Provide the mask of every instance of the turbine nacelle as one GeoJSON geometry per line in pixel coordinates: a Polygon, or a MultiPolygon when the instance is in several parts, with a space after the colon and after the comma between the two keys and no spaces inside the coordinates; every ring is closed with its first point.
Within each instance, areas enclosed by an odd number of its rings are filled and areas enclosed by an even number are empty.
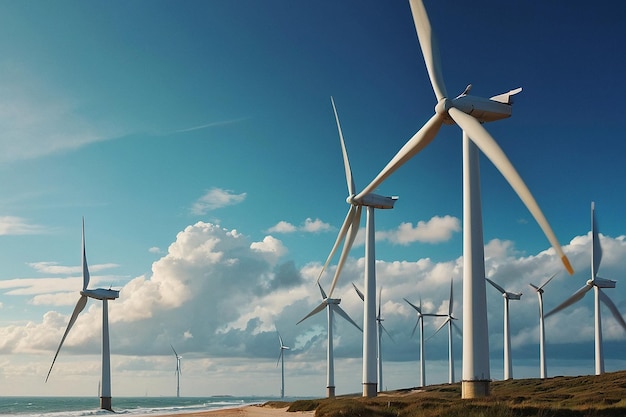
{"type": "Polygon", "coordinates": [[[520,300],[522,295],[522,293],[515,293],[507,292],[501,295],[505,298],[511,300],[520,300]]]}
{"type": "Polygon", "coordinates": [[[349,196],[346,200],[348,204],[356,206],[362,206],[371,207],[379,209],[393,209],[395,202],[398,198],[397,196],[388,197],[372,193],[368,193],[357,200],[354,195],[349,196]]]}
{"type": "Polygon", "coordinates": [[[443,122],[447,124],[454,124],[456,123],[448,113],[449,108],[455,108],[473,117],[482,123],[495,121],[510,117],[512,113],[512,96],[522,91],[522,89],[518,88],[502,94],[488,98],[468,95],[471,85],[460,95],[452,100],[445,98],[441,99],[435,107],[435,112],[443,117],[443,122]]]}
{"type": "Polygon", "coordinates": [[[115,290],[98,288],[100,289],[95,289],[91,290],[87,289],[80,292],[80,294],[87,297],[96,299],[101,300],[113,300],[119,298],[119,291],[115,290]]]}
{"type": "Polygon", "coordinates": [[[596,277],[596,278],[588,280],[587,285],[591,286],[595,286],[599,288],[615,288],[616,286],[616,281],[602,278],[598,277],[596,277]]]}

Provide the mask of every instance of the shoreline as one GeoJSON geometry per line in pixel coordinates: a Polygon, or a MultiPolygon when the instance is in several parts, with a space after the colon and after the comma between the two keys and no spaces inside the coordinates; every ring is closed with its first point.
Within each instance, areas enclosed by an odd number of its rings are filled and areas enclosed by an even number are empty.
{"type": "Polygon", "coordinates": [[[281,417],[298,415],[301,416],[314,416],[315,411],[297,412],[287,412],[288,407],[275,408],[261,404],[253,404],[220,409],[202,411],[184,412],[158,415],[158,417],[179,417],[183,416],[188,417],[281,417]]]}

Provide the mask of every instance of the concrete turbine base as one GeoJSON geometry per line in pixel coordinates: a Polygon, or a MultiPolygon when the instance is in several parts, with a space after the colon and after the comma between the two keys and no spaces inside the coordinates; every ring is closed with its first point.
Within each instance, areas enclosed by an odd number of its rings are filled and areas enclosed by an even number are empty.
{"type": "Polygon", "coordinates": [[[482,398],[486,397],[490,395],[490,380],[477,380],[465,381],[465,379],[462,383],[462,399],[467,399],[482,398]]]}
{"type": "Polygon", "coordinates": [[[335,398],[335,387],[333,386],[327,386],[326,395],[327,398],[335,398]]]}
{"type": "Polygon", "coordinates": [[[376,397],[377,395],[377,383],[363,383],[363,397],[376,397]]]}
{"type": "Polygon", "coordinates": [[[100,397],[100,408],[105,410],[112,411],[112,397],[100,397]]]}

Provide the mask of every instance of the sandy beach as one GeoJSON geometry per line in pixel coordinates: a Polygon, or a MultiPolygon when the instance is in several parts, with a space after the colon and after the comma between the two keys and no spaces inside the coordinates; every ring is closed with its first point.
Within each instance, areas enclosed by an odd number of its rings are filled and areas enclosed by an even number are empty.
{"type": "Polygon", "coordinates": [[[287,412],[287,407],[281,408],[276,408],[260,405],[249,405],[247,406],[224,409],[204,411],[200,412],[174,414],[166,416],[177,417],[183,416],[190,417],[283,417],[288,416],[293,417],[314,416],[315,411],[311,411],[287,412]]]}

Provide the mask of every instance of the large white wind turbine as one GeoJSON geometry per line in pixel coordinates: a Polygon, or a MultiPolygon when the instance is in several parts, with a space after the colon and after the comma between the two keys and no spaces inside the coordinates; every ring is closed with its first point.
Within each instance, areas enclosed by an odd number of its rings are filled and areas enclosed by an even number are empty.
{"type": "Polygon", "coordinates": [[[310,317],[322,311],[323,309],[327,308],[327,325],[328,329],[327,348],[327,398],[335,398],[334,369],[333,334],[333,320],[335,312],[361,331],[362,330],[339,305],[342,299],[333,299],[328,297],[320,284],[318,283],[322,298],[322,302],[306,316],[297,323],[298,324],[310,317]]]}
{"type": "MultiPolygon", "coordinates": [[[[383,373],[382,366],[383,362],[382,353],[382,337],[384,331],[393,342],[393,338],[381,322],[385,321],[382,317],[381,307],[382,303],[382,287],[379,288],[378,307],[378,311],[375,318],[376,322],[376,331],[377,343],[376,347],[377,373],[377,388],[378,392],[383,392],[383,373]]],[[[365,296],[354,283],[352,285],[360,298],[365,302],[365,296]]]]}
{"type": "Polygon", "coordinates": [[[365,247],[365,270],[364,274],[365,290],[364,296],[363,351],[363,396],[368,397],[376,396],[377,391],[376,372],[376,305],[375,294],[376,286],[375,263],[375,238],[374,209],[392,209],[398,197],[386,197],[369,192],[356,194],[356,189],[341,128],[334,101],[331,96],[332,104],[339,134],[349,195],[346,200],[350,206],[349,210],[335,242],[318,278],[318,282],[342,242],[344,242],[342,250],[328,295],[331,297],[346,259],[353,244],[360,226],[362,208],[366,206],[367,212],[365,247]]]}
{"type": "Polygon", "coordinates": [[[182,356],[179,356],[171,344],[171,347],[174,353],[174,355],[176,359],[176,369],[175,371],[177,379],[177,388],[176,393],[177,393],[176,397],[180,397],[180,376],[182,372],[181,366],[181,362],[182,356]]]}
{"type": "Polygon", "coordinates": [[[544,319],[543,298],[544,288],[557,274],[553,274],[550,278],[541,285],[537,286],[531,283],[529,284],[536,292],[538,297],[539,305],[539,312],[540,320],[539,324],[540,336],[540,378],[542,379],[546,378],[547,374],[547,370],[545,358],[545,332],[544,319]]]}
{"type": "Polygon", "coordinates": [[[422,313],[422,303],[420,298],[419,307],[415,305],[409,301],[405,298],[403,298],[407,303],[417,311],[417,320],[412,332],[411,337],[414,335],[418,325],[420,329],[420,383],[420,387],[424,387],[426,383],[425,380],[425,366],[424,343],[424,317],[447,317],[446,315],[433,313],[422,313]]]}
{"type": "Polygon", "coordinates": [[[520,300],[523,293],[517,293],[509,292],[488,278],[485,279],[501,293],[504,300],[504,381],[513,378],[512,368],[511,347],[510,325],[509,312],[509,300],[520,300]]]}
{"type": "Polygon", "coordinates": [[[281,399],[284,398],[285,379],[284,378],[284,352],[285,350],[289,350],[290,348],[284,344],[283,340],[280,335],[279,333],[278,335],[280,350],[280,351],[277,363],[276,367],[277,365],[278,367],[278,363],[281,363],[281,399]]]}
{"type": "Polygon", "coordinates": [[[370,193],[403,164],[427,146],[435,137],[443,124],[456,124],[463,130],[463,158],[464,244],[463,257],[464,261],[463,298],[463,363],[462,398],[471,398],[489,395],[490,377],[485,275],[479,179],[478,148],[487,156],[514,189],[535,219],[569,272],[573,271],[550,226],[529,190],[507,157],[493,138],[481,124],[510,117],[512,109],[512,96],[520,92],[520,88],[489,98],[469,96],[470,85],[457,98],[449,98],[444,84],[437,43],[425,9],[421,0],[409,0],[422,52],[437,102],[435,113],[421,129],[405,144],[371,183],[352,199],[357,201],[370,193]]]}
{"type": "Polygon", "coordinates": [[[437,330],[428,339],[432,338],[436,334],[447,324],[448,325],[449,353],[449,383],[451,384],[455,382],[454,368],[453,345],[453,327],[456,327],[458,332],[461,332],[453,321],[457,319],[453,315],[453,281],[451,280],[450,292],[450,296],[447,315],[442,315],[446,318],[437,330]]]}
{"type": "Polygon", "coordinates": [[[599,375],[604,373],[604,360],[602,340],[601,315],[600,310],[600,300],[606,305],[621,326],[626,330],[626,323],[616,306],[606,294],[600,288],[615,288],[616,281],[598,277],[597,273],[602,257],[602,250],[596,225],[594,201],[591,204],[591,233],[592,237],[591,258],[591,279],[588,280],[585,285],[562,303],[545,315],[547,317],[573,304],[583,298],[586,293],[593,288],[595,297],[594,299],[595,321],[595,374],[599,375]]]}
{"type": "Polygon", "coordinates": [[[119,296],[119,291],[110,289],[88,289],[90,278],[86,256],[85,247],[85,235],[84,220],[83,218],[82,233],[82,256],[83,286],[80,292],[81,296],[78,301],[71,316],[70,320],[53,359],[51,366],[46,378],[46,382],[49,377],[60,350],[70,330],[85,307],[89,298],[101,300],[103,304],[102,315],[102,370],[101,381],[100,404],[101,409],[112,410],[111,397],[110,349],[109,344],[108,305],[108,300],[116,300],[119,296]]]}

